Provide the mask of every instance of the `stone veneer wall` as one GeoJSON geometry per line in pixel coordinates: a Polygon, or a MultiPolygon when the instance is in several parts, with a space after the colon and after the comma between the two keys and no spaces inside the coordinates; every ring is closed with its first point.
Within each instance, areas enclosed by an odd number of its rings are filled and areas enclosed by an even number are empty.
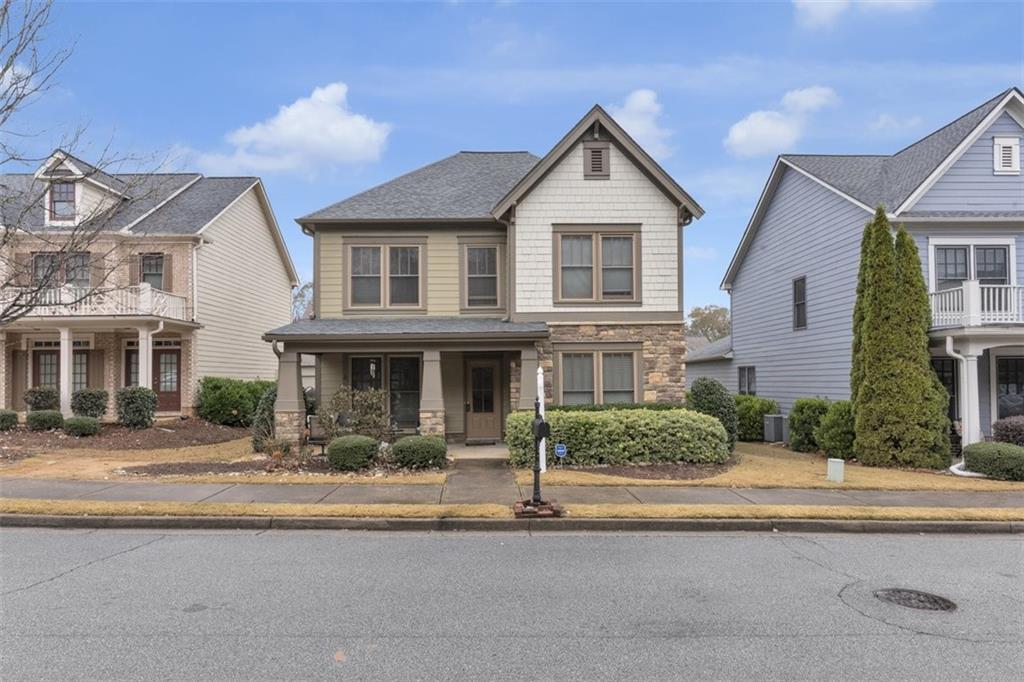
{"type": "Polygon", "coordinates": [[[418,431],[420,435],[445,435],[445,410],[425,410],[421,409],[419,412],[419,426],[418,431]]]}

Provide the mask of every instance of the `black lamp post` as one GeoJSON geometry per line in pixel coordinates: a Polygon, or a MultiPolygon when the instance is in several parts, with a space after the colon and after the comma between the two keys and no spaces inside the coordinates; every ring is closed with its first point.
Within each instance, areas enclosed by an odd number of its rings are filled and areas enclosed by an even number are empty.
{"type": "Polygon", "coordinates": [[[539,397],[535,401],[535,418],[533,423],[534,445],[535,455],[533,469],[533,496],[531,501],[533,506],[537,507],[543,504],[541,493],[540,475],[541,471],[540,461],[541,451],[541,442],[550,435],[550,425],[542,418],[540,410],[541,405],[539,397]]]}

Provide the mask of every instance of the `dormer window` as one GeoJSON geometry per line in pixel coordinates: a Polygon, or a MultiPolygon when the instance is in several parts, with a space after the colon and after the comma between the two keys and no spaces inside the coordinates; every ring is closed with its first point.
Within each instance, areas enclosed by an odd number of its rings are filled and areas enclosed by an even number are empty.
{"type": "Polygon", "coordinates": [[[588,141],[584,143],[584,179],[610,179],[609,158],[609,142],[601,141],[588,141]]]}
{"type": "Polygon", "coordinates": [[[53,182],[50,186],[50,212],[51,220],[74,220],[76,217],[76,202],[75,198],[76,192],[75,183],[69,182],[53,182]]]}
{"type": "Polygon", "coordinates": [[[1021,170],[1020,155],[1020,138],[1014,137],[996,137],[993,139],[994,169],[994,173],[998,175],[1019,175],[1021,170]]]}

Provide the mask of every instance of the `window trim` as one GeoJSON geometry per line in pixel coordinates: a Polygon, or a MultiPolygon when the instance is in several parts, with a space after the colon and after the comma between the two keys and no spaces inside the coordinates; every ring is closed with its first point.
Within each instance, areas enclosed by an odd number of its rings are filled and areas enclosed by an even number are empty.
{"type": "Polygon", "coordinates": [[[343,242],[343,268],[345,287],[345,294],[343,300],[343,312],[351,314],[387,312],[397,314],[409,313],[416,314],[427,312],[427,241],[425,237],[407,238],[367,239],[344,237],[343,242]],[[379,305],[366,305],[352,303],[352,251],[353,247],[357,248],[366,247],[381,249],[381,301],[379,305]],[[418,275],[419,283],[417,304],[390,304],[390,251],[392,247],[401,248],[414,247],[419,250],[418,261],[418,275]]]}
{"type": "Polygon", "coordinates": [[[1020,175],[1021,171],[1021,141],[1020,137],[1012,136],[993,136],[993,175],[1020,175]],[[1011,168],[1003,168],[1000,163],[1001,151],[1008,147],[1011,149],[1011,168]]]}
{"type": "Polygon", "coordinates": [[[555,306],[588,305],[631,306],[642,305],[642,226],[637,224],[578,225],[573,224],[554,224],[552,228],[552,262],[553,280],[552,301],[555,306]],[[561,273],[562,267],[561,246],[562,236],[589,236],[592,241],[592,289],[590,298],[562,298],[561,273]],[[603,293],[602,241],[603,237],[628,237],[633,239],[633,295],[629,297],[605,297],[603,293]]]}
{"type": "Polygon", "coordinates": [[[460,312],[464,314],[482,313],[487,314],[504,311],[507,305],[507,298],[506,294],[507,286],[506,272],[507,260],[507,249],[505,241],[497,235],[490,235],[470,236],[458,236],[459,256],[459,284],[460,312]],[[469,306],[468,297],[468,248],[492,247],[496,249],[497,281],[497,306],[469,306]]]}
{"type": "Polygon", "coordinates": [[[739,366],[737,377],[737,393],[740,395],[747,395],[756,396],[757,381],[756,380],[756,366],[739,366]],[[750,390],[751,376],[753,376],[753,383],[754,387],[753,391],[750,390]]]}
{"type": "Polygon", "coordinates": [[[1009,284],[1016,284],[1018,275],[1016,269],[1017,262],[1016,245],[1016,240],[1015,236],[995,237],[973,237],[967,236],[935,237],[929,236],[928,241],[928,279],[929,293],[937,293],[936,247],[968,247],[968,280],[975,279],[976,269],[974,247],[1004,246],[1008,248],[1008,270],[1009,284]]]}
{"type": "Polygon", "coordinates": [[[791,303],[792,317],[792,327],[794,331],[802,331],[807,329],[809,325],[809,319],[807,281],[807,276],[803,275],[792,280],[791,289],[792,305],[791,303]],[[803,299],[797,302],[796,295],[796,288],[797,282],[803,282],[803,299]],[[803,325],[798,325],[798,306],[802,306],[803,312],[803,325]]]}
{"type": "Polygon", "coordinates": [[[565,343],[554,345],[553,395],[558,405],[563,405],[564,365],[562,358],[563,354],[591,354],[594,373],[594,404],[604,404],[603,353],[620,354],[630,352],[633,356],[633,403],[641,402],[643,392],[642,357],[642,344],[634,343],[565,343]]]}

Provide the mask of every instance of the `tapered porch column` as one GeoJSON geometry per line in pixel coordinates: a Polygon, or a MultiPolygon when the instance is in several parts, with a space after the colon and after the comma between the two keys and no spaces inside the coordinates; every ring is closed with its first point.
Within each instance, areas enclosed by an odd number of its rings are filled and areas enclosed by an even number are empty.
{"type": "Polygon", "coordinates": [[[966,446],[983,440],[981,428],[978,370],[978,355],[964,353],[963,372],[961,383],[963,388],[961,398],[961,413],[963,417],[962,430],[962,445],[966,446]]]}
{"type": "Polygon", "coordinates": [[[294,443],[301,444],[304,431],[305,402],[302,393],[300,354],[294,351],[284,350],[278,356],[279,365],[277,395],[275,406],[275,437],[294,443]]]}
{"type": "Polygon", "coordinates": [[[423,352],[421,391],[419,417],[419,433],[425,435],[445,435],[445,410],[443,398],[440,359],[440,352],[435,350],[428,350],[423,352]]]}
{"type": "Polygon", "coordinates": [[[63,327],[58,330],[60,342],[59,353],[59,382],[60,410],[65,417],[72,416],[71,404],[72,386],[73,348],[72,333],[70,328],[63,327]]]}
{"type": "Polygon", "coordinates": [[[138,332],[138,385],[142,387],[152,389],[152,380],[153,376],[152,363],[152,331],[147,327],[139,327],[138,332]]]}
{"type": "Polygon", "coordinates": [[[537,397],[536,379],[538,364],[538,355],[535,347],[532,346],[521,351],[521,364],[520,395],[518,409],[523,410],[533,410],[536,397],[537,397]]]}

